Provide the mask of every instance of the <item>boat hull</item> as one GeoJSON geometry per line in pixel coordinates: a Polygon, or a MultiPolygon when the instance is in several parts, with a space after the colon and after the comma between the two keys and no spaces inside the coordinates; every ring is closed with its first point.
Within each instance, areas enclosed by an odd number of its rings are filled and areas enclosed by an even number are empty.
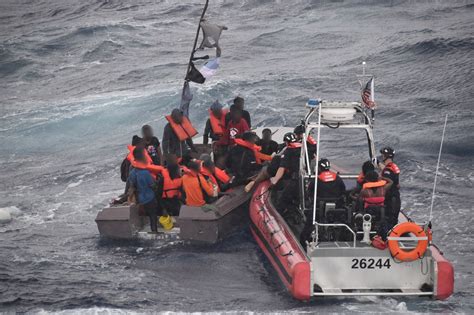
{"type": "MultiPolygon", "coordinates": [[[[308,301],[311,297],[318,296],[383,295],[390,296],[430,296],[436,299],[446,299],[452,294],[454,286],[454,273],[452,265],[434,245],[430,246],[423,260],[401,264],[394,261],[388,249],[382,251],[365,244],[358,243],[357,247],[353,247],[351,242],[343,244],[320,244],[316,249],[310,250],[306,253],[302,248],[297,238],[275,208],[270,197],[269,182],[264,182],[257,187],[250,202],[251,231],[257,243],[269,260],[277,272],[281,280],[295,299],[308,301]],[[371,259],[391,263],[391,268],[354,269],[350,267],[355,260],[367,261],[371,259]],[[428,271],[420,273],[420,265],[426,267],[428,271]]],[[[407,218],[403,215],[401,221],[407,218]]]]}

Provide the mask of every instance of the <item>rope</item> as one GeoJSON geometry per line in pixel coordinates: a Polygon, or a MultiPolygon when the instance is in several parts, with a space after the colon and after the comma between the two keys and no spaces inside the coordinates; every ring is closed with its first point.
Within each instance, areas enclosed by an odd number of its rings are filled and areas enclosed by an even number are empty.
{"type": "Polygon", "coordinates": [[[437,164],[435,174],[435,176],[433,188],[431,202],[429,218],[429,224],[431,227],[431,223],[433,216],[433,211],[435,196],[437,181],[437,179],[439,168],[441,156],[443,144],[445,136],[446,126],[447,126],[448,114],[446,114],[445,119],[442,135],[440,147],[439,151],[437,164]]]}

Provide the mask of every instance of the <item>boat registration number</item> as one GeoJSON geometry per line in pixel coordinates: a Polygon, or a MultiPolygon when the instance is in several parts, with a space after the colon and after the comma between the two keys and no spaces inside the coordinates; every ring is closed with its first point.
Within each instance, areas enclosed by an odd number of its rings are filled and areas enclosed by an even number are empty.
{"type": "Polygon", "coordinates": [[[391,267],[391,263],[389,258],[387,259],[381,259],[383,258],[377,259],[370,258],[368,259],[364,258],[358,259],[360,258],[356,258],[352,259],[352,264],[351,268],[354,269],[384,269],[382,268],[390,269],[391,267]]]}

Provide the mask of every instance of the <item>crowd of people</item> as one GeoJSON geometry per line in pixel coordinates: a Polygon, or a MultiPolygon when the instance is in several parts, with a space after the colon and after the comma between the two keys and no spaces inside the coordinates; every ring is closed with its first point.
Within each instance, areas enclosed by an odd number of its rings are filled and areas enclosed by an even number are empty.
{"type": "MultiPolygon", "coordinates": [[[[212,156],[206,153],[200,155],[191,138],[198,133],[189,120],[179,109],[174,109],[166,118],[168,122],[164,128],[162,144],[154,135],[153,130],[148,124],[142,127],[141,136],[133,136],[129,154],[122,164],[122,178],[126,183],[126,190],[122,201],[127,198],[130,203],[137,203],[150,218],[151,233],[157,233],[157,216],[178,215],[182,204],[199,207],[214,202],[221,196],[229,193],[233,187],[245,185],[244,191],[248,193],[259,183],[267,179],[280,190],[275,203],[277,210],[282,214],[290,213],[298,208],[300,195],[299,191],[300,185],[299,177],[302,143],[305,130],[303,125],[297,125],[293,132],[286,133],[281,144],[272,139],[272,131],[266,127],[259,138],[251,129],[251,116],[244,108],[245,103],[243,98],[237,96],[228,111],[217,101],[210,106],[203,136],[203,144],[211,146],[212,156]]],[[[382,158],[380,165],[371,161],[364,162],[358,179],[356,188],[348,192],[342,178],[332,170],[330,161],[324,158],[318,161],[317,197],[323,199],[332,199],[337,201],[339,207],[347,206],[348,201],[353,201],[355,212],[371,207],[385,207],[387,215],[387,230],[398,222],[400,208],[399,175],[400,171],[393,161],[395,153],[393,149],[386,147],[381,150],[382,158]]],[[[310,161],[316,159],[317,142],[308,135],[306,145],[310,161]]],[[[301,234],[302,243],[309,238],[312,222],[308,217],[306,227],[301,234]]],[[[306,189],[310,196],[314,191],[315,183],[313,180],[306,189]]]]}

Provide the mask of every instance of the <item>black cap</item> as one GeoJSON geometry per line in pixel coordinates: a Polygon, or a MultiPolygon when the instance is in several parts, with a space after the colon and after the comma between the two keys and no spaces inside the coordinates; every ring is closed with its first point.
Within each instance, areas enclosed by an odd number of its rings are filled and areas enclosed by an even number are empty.
{"type": "Polygon", "coordinates": [[[393,158],[395,154],[395,150],[394,150],[390,147],[387,146],[387,147],[382,148],[380,151],[380,153],[387,156],[391,158],[393,158]]]}
{"type": "Polygon", "coordinates": [[[297,141],[297,137],[296,137],[295,133],[290,132],[285,134],[283,139],[284,141],[289,143],[293,143],[297,141]]]}
{"type": "Polygon", "coordinates": [[[331,165],[330,166],[330,161],[327,159],[323,158],[322,160],[321,158],[318,164],[319,168],[326,171],[330,169],[331,165]]]}

